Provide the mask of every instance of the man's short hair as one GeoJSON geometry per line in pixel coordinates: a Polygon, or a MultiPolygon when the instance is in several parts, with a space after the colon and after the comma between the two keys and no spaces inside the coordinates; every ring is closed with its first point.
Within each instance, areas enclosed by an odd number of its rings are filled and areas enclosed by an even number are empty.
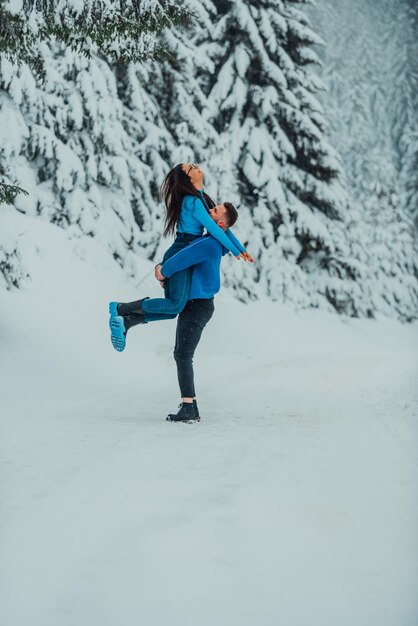
{"type": "Polygon", "coordinates": [[[234,225],[238,218],[238,212],[237,210],[232,203],[226,202],[224,204],[226,211],[225,216],[228,227],[230,227],[234,225]]]}

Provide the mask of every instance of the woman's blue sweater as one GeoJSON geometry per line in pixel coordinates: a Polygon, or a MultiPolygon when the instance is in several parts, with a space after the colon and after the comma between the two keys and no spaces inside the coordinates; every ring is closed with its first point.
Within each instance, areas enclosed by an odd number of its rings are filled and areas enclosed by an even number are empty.
{"type": "Polygon", "coordinates": [[[195,196],[189,195],[185,196],[182,201],[180,216],[177,226],[177,231],[181,233],[187,233],[197,235],[202,235],[205,227],[207,232],[214,237],[226,248],[236,256],[241,252],[247,251],[244,247],[228,228],[227,232],[222,230],[211,217],[205,207],[206,203],[203,194],[203,190],[199,190],[199,193],[202,197],[202,201],[195,196]]]}

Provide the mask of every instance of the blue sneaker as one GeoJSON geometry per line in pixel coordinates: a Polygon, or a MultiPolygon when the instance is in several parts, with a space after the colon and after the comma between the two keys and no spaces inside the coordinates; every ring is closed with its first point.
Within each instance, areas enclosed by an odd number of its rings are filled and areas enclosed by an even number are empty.
{"type": "Polygon", "coordinates": [[[109,321],[109,325],[111,332],[111,341],[114,348],[118,351],[123,351],[126,345],[126,334],[124,325],[123,320],[116,321],[116,319],[119,315],[117,308],[118,302],[109,302],[109,312],[110,316],[109,321]]]}
{"type": "Polygon", "coordinates": [[[124,323],[124,318],[118,315],[114,316],[111,315],[109,322],[109,326],[111,331],[111,341],[113,346],[116,350],[120,352],[124,350],[126,345],[126,331],[124,323]]]}

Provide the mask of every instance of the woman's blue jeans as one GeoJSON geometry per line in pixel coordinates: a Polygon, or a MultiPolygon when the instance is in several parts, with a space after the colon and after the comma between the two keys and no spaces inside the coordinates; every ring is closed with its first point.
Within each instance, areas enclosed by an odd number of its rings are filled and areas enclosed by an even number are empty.
{"type": "MultiPolygon", "coordinates": [[[[145,314],[145,323],[156,321],[175,318],[184,308],[188,299],[191,284],[192,268],[188,268],[173,274],[170,278],[166,278],[164,282],[164,298],[157,298],[147,299],[142,302],[142,308],[145,314]]],[[[186,233],[178,233],[174,242],[165,253],[163,259],[163,263],[180,251],[200,236],[186,233]]]]}

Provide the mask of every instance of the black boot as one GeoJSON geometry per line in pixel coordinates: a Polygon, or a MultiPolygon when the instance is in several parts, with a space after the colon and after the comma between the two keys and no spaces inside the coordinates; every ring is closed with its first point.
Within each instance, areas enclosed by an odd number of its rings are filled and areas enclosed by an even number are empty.
{"type": "Polygon", "coordinates": [[[199,421],[200,417],[195,413],[195,407],[194,403],[186,403],[184,402],[179,405],[179,410],[177,414],[169,414],[166,419],[169,421],[173,421],[177,422],[179,421],[186,422],[199,421]]]}
{"type": "Polygon", "coordinates": [[[195,417],[199,419],[200,420],[199,410],[198,408],[196,399],[193,399],[193,404],[195,413],[195,417]]]}
{"type": "Polygon", "coordinates": [[[117,303],[117,310],[118,314],[122,316],[126,316],[134,314],[139,315],[144,315],[144,312],[142,308],[142,304],[144,300],[149,299],[149,297],[146,297],[139,300],[127,303],[117,303]]]}
{"type": "Polygon", "coordinates": [[[131,327],[132,327],[138,324],[145,324],[145,318],[144,314],[133,314],[129,315],[123,316],[125,328],[126,330],[125,337],[127,332],[131,327]]]}

